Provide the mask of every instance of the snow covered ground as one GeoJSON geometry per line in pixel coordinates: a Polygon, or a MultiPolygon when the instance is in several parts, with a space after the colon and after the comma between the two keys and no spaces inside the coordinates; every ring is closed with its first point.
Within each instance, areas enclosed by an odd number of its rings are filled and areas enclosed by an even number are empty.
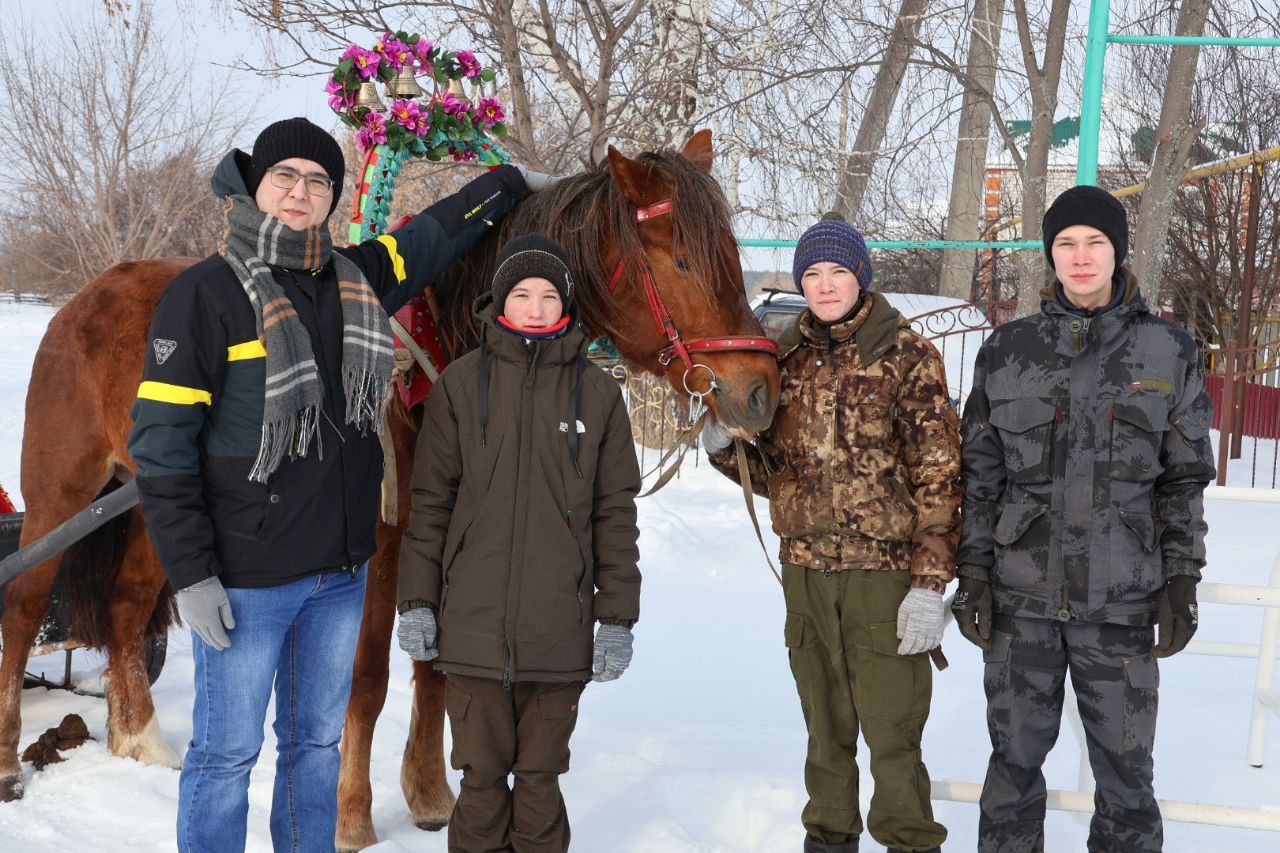
{"type": "MultiPolygon", "coordinates": [[[[800,850],[804,729],[782,642],[782,597],[750,530],[738,488],[702,465],[688,469],[660,495],[641,502],[644,597],[633,668],[618,682],[588,687],[573,744],[573,767],[564,784],[577,852],[702,853],[800,850]]],[[[23,747],[71,711],[83,715],[97,741],[67,754],[68,760],[36,774],[25,767],[26,798],[0,807],[0,851],[171,851],[178,772],[111,757],[105,747],[105,703],[100,699],[32,688],[23,698],[23,747]]],[[[1247,767],[1244,758],[1254,663],[1238,659],[1183,655],[1162,664],[1161,715],[1156,747],[1157,794],[1162,798],[1280,811],[1280,721],[1273,721],[1263,769],[1247,767]]],[[[988,754],[979,654],[951,628],[945,643],[952,667],[935,677],[933,709],[923,751],[933,779],[981,782],[988,754]]],[[[397,653],[385,712],[378,725],[373,756],[374,815],[383,841],[376,851],[444,851],[445,837],[413,828],[398,790],[399,756],[407,731],[410,697],[409,666],[397,653]]],[[[1280,542],[1277,505],[1209,502],[1209,577],[1216,582],[1265,584],[1280,542]]],[[[0,304],[0,481],[19,502],[17,473],[25,391],[31,359],[51,309],[0,304]]],[[[179,630],[170,637],[168,663],[155,689],[160,728],[179,753],[189,740],[192,666],[189,635],[179,630]]],[[[1257,853],[1278,849],[1276,834],[1167,822],[1166,849],[1172,853],[1257,853]]],[[[1204,605],[1199,638],[1256,644],[1262,615],[1256,608],[1204,605]]],[[[273,774],[274,738],[268,726],[263,756],[251,780],[250,851],[270,850],[267,822],[273,774]]],[[[948,850],[974,849],[978,811],[974,805],[937,801],[935,811],[951,832],[948,850]]],[[[1075,789],[1081,750],[1067,725],[1045,768],[1050,788],[1075,789]]],[[[1047,820],[1050,852],[1083,851],[1088,819],[1054,811],[1047,820]]],[[[74,666],[80,683],[96,684],[102,659],[77,652],[74,666]]],[[[30,670],[61,677],[63,659],[58,655],[32,660],[30,670]]],[[[867,837],[863,850],[879,850],[867,837]]]]}

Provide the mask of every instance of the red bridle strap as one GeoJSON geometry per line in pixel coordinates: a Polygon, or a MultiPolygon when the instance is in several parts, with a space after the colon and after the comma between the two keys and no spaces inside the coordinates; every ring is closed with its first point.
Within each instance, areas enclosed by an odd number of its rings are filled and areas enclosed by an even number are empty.
{"type": "MultiPolygon", "coordinates": [[[[729,337],[700,339],[684,341],[664,303],[653,279],[647,260],[642,255],[637,260],[651,312],[659,328],[668,338],[670,345],[658,353],[659,361],[665,368],[677,354],[685,364],[686,372],[695,367],[689,352],[741,351],[758,351],[778,355],[777,343],[767,337],[729,337]]],[[[636,211],[637,223],[642,223],[652,218],[670,213],[673,208],[672,201],[667,199],[636,211]]],[[[610,282],[610,292],[615,289],[626,268],[627,260],[625,256],[620,259],[610,282]]]]}

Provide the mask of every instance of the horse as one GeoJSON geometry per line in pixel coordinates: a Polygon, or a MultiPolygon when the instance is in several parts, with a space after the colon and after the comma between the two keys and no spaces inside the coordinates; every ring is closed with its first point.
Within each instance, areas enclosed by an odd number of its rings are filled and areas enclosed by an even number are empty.
{"type": "MultiPolygon", "coordinates": [[[[592,334],[608,334],[629,366],[664,376],[679,395],[698,394],[718,421],[754,433],[769,424],[780,386],[775,360],[747,303],[727,202],[710,173],[713,154],[710,131],[700,131],[679,151],[647,152],[632,160],[610,147],[607,159],[591,171],[565,179],[524,201],[433,286],[446,346],[455,358],[479,342],[469,305],[486,286],[497,251],[509,237],[538,230],[560,241],[573,261],[581,319],[592,334]]],[[[119,264],[85,286],[52,320],[33,361],[21,460],[21,485],[26,504],[22,545],[37,539],[90,502],[133,478],[136,470],[125,449],[152,309],[167,283],[195,259],[169,259],[119,264]]],[[[22,676],[59,570],[74,613],[71,635],[82,644],[106,650],[107,745],[113,754],[173,767],[181,764],[157,726],[143,656],[145,641],[175,623],[172,593],[135,508],[9,584],[0,625],[4,642],[0,673],[0,803],[23,794],[18,749],[22,676]]],[[[395,471],[397,524],[379,524],[377,553],[370,561],[364,612],[342,742],[337,849],[357,850],[377,842],[370,811],[369,757],[374,725],[386,699],[400,538],[409,515],[408,486],[421,410],[398,407],[393,395],[386,428],[395,471]]],[[[445,778],[443,750],[443,677],[428,664],[415,662],[413,707],[400,784],[416,825],[438,830],[446,825],[455,798],[445,778]]]]}

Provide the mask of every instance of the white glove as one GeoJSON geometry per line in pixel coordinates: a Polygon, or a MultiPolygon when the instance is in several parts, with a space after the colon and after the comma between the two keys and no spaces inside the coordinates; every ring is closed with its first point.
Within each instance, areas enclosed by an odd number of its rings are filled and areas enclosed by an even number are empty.
{"type": "Polygon", "coordinates": [[[911,588],[898,609],[896,636],[902,641],[898,649],[899,655],[912,655],[929,651],[939,646],[943,635],[945,607],[942,593],[923,588],[911,588]]]}
{"type": "Polygon", "coordinates": [[[732,443],[733,435],[717,421],[709,419],[705,423],[700,435],[702,446],[706,453],[711,454],[717,453],[726,448],[732,443]]]}

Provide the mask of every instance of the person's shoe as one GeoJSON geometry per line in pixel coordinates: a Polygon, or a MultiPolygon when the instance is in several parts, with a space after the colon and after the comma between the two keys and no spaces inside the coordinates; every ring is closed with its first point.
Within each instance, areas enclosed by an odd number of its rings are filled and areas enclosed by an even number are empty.
{"type": "MultiPolygon", "coordinates": [[[[941,846],[937,846],[926,851],[922,851],[922,853],[941,853],[941,846]]],[[[888,848],[886,853],[904,853],[906,852],[896,848],[888,848]]]]}
{"type": "Polygon", "coordinates": [[[824,842],[807,833],[803,848],[803,853],[858,853],[859,845],[859,838],[855,835],[844,842],[831,844],[824,842]]]}

